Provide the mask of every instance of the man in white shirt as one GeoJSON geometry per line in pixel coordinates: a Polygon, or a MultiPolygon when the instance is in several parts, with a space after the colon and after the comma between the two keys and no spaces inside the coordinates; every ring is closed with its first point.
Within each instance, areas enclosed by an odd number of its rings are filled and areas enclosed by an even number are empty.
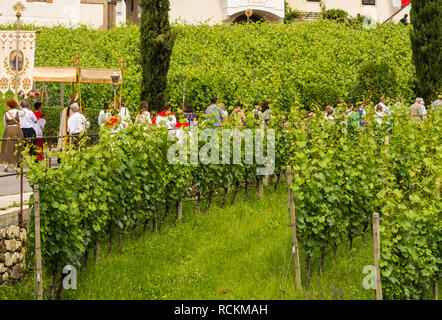
{"type": "Polygon", "coordinates": [[[73,103],[70,107],[71,109],[72,115],[69,117],[67,130],[69,134],[73,136],[73,144],[77,146],[78,146],[78,138],[81,133],[85,131],[90,125],[85,116],[79,112],[79,107],[77,103],[73,103]]]}
{"type": "MultiPolygon", "coordinates": [[[[32,111],[28,109],[28,103],[25,99],[20,102],[20,108],[22,112],[20,112],[20,123],[23,133],[24,138],[36,138],[36,131],[37,119],[35,115],[32,111]]],[[[26,142],[30,147],[30,153],[33,157],[36,153],[35,148],[36,141],[37,140],[33,139],[26,142]]]]}

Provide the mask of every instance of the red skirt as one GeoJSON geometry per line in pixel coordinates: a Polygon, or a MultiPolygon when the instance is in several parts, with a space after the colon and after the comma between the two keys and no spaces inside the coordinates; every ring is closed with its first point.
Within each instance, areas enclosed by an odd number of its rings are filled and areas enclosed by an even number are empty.
{"type": "Polygon", "coordinates": [[[44,160],[43,151],[44,143],[44,139],[36,139],[37,151],[36,158],[39,162],[40,161],[44,160]]]}

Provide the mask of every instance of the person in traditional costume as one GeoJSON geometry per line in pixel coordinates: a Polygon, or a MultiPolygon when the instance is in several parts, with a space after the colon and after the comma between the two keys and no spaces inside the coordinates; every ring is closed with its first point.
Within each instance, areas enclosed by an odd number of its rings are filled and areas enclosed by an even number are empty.
{"type": "Polygon", "coordinates": [[[41,102],[36,102],[34,105],[34,111],[33,111],[37,119],[37,123],[35,127],[36,134],[37,140],[36,139],[37,152],[37,156],[35,160],[40,161],[44,159],[43,154],[44,141],[43,136],[43,132],[45,125],[46,122],[44,114],[41,112],[42,106],[41,102]]]}
{"type": "Polygon", "coordinates": [[[28,107],[28,101],[22,100],[19,105],[20,105],[20,109],[23,113],[20,114],[20,125],[23,132],[24,138],[30,138],[30,140],[27,140],[26,143],[30,148],[29,155],[35,156],[36,154],[35,148],[36,144],[35,138],[36,136],[36,132],[35,128],[37,123],[37,119],[35,115],[28,107]]]}
{"type": "Polygon", "coordinates": [[[23,111],[23,108],[17,109],[18,105],[17,101],[13,99],[5,101],[8,109],[4,116],[5,131],[4,132],[3,139],[14,139],[12,140],[2,142],[2,146],[0,154],[0,163],[5,163],[5,172],[9,171],[8,170],[8,166],[13,166],[14,170],[16,170],[18,165],[23,159],[22,153],[24,149],[23,144],[18,139],[23,139],[23,132],[21,128],[20,121],[20,116],[25,116],[25,111],[23,111]]]}
{"type": "Polygon", "coordinates": [[[150,114],[148,110],[148,103],[147,101],[143,101],[140,103],[140,107],[139,112],[136,117],[135,123],[141,124],[143,125],[152,124],[152,122],[150,114]]]}
{"type": "Polygon", "coordinates": [[[64,151],[69,144],[69,141],[67,127],[68,120],[71,115],[72,111],[71,110],[71,105],[76,102],[74,101],[76,100],[70,100],[67,107],[66,107],[61,111],[60,116],[59,138],[58,143],[57,149],[60,151],[64,151]]]}
{"type": "Polygon", "coordinates": [[[167,102],[164,107],[165,110],[162,111],[158,113],[155,123],[160,127],[165,127],[169,130],[174,130],[177,122],[176,118],[174,114],[171,110],[171,105],[167,102]]]}
{"type": "Polygon", "coordinates": [[[126,100],[122,99],[119,110],[118,114],[120,117],[122,122],[121,124],[123,128],[127,128],[131,123],[132,125],[132,120],[129,111],[125,105],[125,101],[126,100]]]}
{"type": "Polygon", "coordinates": [[[112,116],[110,111],[109,108],[109,102],[105,101],[104,104],[103,110],[100,111],[98,118],[98,123],[100,127],[101,128],[111,117],[112,116]]]}

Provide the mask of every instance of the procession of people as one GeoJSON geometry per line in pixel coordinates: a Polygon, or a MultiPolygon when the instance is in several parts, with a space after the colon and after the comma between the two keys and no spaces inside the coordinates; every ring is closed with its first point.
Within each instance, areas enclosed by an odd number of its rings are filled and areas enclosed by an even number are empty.
{"type": "MultiPolygon", "coordinates": [[[[41,102],[34,102],[34,111],[30,111],[28,100],[17,101],[13,98],[5,102],[8,109],[3,116],[5,128],[0,156],[0,162],[5,164],[4,171],[17,170],[18,165],[23,161],[23,152],[28,145],[29,154],[36,157],[35,161],[44,161],[44,130],[46,121],[41,102]]],[[[169,103],[165,104],[161,112],[149,111],[150,106],[148,101],[142,101],[136,114],[134,124],[144,126],[156,126],[165,128],[169,130],[176,130],[186,127],[194,128],[202,125],[207,122],[215,128],[223,128],[228,122],[237,127],[243,127],[247,117],[244,105],[238,101],[229,116],[224,104],[219,102],[217,97],[212,97],[209,104],[200,122],[195,112],[193,104],[189,103],[183,108],[183,119],[178,120],[169,103]]],[[[60,113],[60,119],[57,151],[65,151],[70,144],[78,149],[81,136],[85,134],[90,127],[90,123],[75,100],[70,100],[68,104],[60,113]]],[[[117,105],[111,106],[111,102],[105,101],[97,120],[99,128],[111,128],[112,135],[132,125],[132,118],[124,98],[117,105]]],[[[394,110],[406,108],[402,100],[398,97],[394,108],[386,104],[386,100],[383,96],[374,107],[374,120],[378,127],[390,124],[390,117],[394,110]]],[[[345,121],[350,132],[364,126],[366,122],[366,106],[360,103],[356,107],[352,104],[347,104],[345,110],[345,121]]],[[[259,126],[265,126],[272,118],[272,112],[269,101],[254,102],[250,110],[251,116],[259,126]]],[[[412,122],[424,121],[428,116],[423,98],[416,98],[415,103],[410,106],[408,113],[412,122]]],[[[343,105],[339,99],[333,105],[329,105],[321,112],[329,124],[335,124],[336,113],[339,106],[343,105]]],[[[442,95],[439,95],[437,100],[432,103],[430,109],[432,113],[442,107],[442,95]]],[[[313,117],[315,113],[309,112],[306,117],[313,117]]]]}

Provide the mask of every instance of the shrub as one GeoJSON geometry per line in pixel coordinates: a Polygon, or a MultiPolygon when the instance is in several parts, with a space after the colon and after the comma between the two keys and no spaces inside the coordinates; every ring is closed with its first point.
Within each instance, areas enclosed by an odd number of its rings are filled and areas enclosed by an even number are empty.
{"type": "Polygon", "coordinates": [[[285,1],[285,14],[284,23],[290,23],[294,21],[296,19],[300,19],[301,17],[301,11],[294,9],[291,8],[287,1],[285,1]]]}
{"type": "Polygon", "coordinates": [[[358,73],[355,85],[352,94],[352,99],[355,101],[360,101],[369,99],[373,102],[376,101],[383,96],[394,97],[399,94],[397,74],[393,67],[387,62],[369,62],[361,67],[358,73]]]}
{"type": "Polygon", "coordinates": [[[324,12],[323,13],[323,17],[330,20],[335,20],[338,22],[346,22],[348,19],[348,13],[345,11],[341,9],[329,9],[324,12]]]}

